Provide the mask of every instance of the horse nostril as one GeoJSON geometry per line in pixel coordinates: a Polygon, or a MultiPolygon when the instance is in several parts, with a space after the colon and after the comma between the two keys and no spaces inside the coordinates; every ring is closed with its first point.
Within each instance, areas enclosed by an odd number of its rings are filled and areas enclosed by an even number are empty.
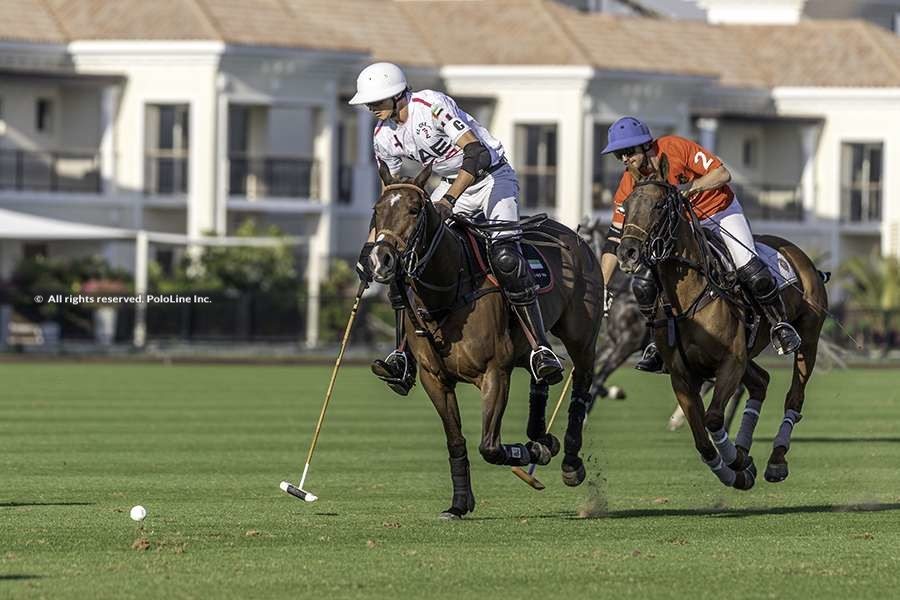
{"type": "Polygon", "coordinates": [[[637,258],[638,252],[636,248],[632,247],[631,247],[626,250],[626,258],[630,260],[636,260],[637,258]]]}

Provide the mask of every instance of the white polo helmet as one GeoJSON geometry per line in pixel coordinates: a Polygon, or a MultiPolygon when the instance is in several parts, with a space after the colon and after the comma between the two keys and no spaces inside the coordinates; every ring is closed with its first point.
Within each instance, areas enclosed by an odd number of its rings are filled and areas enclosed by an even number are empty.
{"type": "Polygon", "coordinates": [[[368,66],[360,73],[357,79],[357,92],[349,102],[350,105],[357,105],[379,101],[391,98],[402,92],[408,87],[406,78],[402,70],[393,63],[379,62],[368,66]]]}

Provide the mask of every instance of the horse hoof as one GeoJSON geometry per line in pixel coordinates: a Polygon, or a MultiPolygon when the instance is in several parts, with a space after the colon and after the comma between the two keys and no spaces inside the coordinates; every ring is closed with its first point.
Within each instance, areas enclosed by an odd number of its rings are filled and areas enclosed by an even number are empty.
{"type": "Polygon", "coordinates": [[[757,470],[753,462],[751,457],[748,456],[749,464],[746,468],[737,472],[735,481],[733,487],[739,490],[746,491],[753,488],[757,475],[757,470]]]}
{"type": "Polygon", "coordinates": [[[774,483],[780,482],[788,478],[789,472],[787,463],[776,463],[778,464],[768,463],[764,476],[767,482],[774,483]]]}
{"type": "Polygon", "coordinates": [[[526,444],[526,447],[530,455],[530,463],[543,466],[549,464],[552,457],[551,450],[539,442],[531,441],[526,444]]]}
{"type": "Polygon", "coordinates": [[[735,471],[743,471],[753,464],[752,458],[742,447],[736,447],[737,452],[735,460],[727,466],[735,471]]]}
{"type": "Polygon", "coordinates": [[[447,521],[461,520],[466,511],[455,507],[451,507],[444,511],[439,514],[439,519],[447,521]]]}
{"type": "Polygon", "coordinates": [[[551,457],[555,457],[559,452],[561,448],[560,442],[558,438],[552,434],[548,433],[542,441],[543,445],[547,446],[550,451],[551,457]]]}
{"type": "Polygon", "coordinates": [[[562,466],[562,477],[564,484],[571,487],[575,487],[583,483],[586,476],[586,471],[583,463],[579,458],[577,468],[573,468],[573,467],[564,463],[562,466]]]}

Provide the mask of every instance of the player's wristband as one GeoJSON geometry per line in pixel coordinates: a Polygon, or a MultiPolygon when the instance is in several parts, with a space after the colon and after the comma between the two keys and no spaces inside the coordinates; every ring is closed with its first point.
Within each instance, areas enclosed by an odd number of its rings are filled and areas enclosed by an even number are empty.
{"type": "Polygon", "coordinates": [[[442,201],[443,200],[447,201],[450,205],[451,207],[455,206],[455,204],[457,200],[457,198],[452,195],[448,193],[442,197],[442,201]]]}

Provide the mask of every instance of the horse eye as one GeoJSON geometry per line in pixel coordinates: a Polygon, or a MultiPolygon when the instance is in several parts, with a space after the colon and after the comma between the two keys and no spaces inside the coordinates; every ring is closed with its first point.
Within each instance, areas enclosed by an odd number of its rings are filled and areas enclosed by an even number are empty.
{"type": "Polygon", "coordinates": [[[409,210],[409,214],[413,216],[417,216],[419,214],[420,210],[421,209],[415,208],[409,210]]]}

